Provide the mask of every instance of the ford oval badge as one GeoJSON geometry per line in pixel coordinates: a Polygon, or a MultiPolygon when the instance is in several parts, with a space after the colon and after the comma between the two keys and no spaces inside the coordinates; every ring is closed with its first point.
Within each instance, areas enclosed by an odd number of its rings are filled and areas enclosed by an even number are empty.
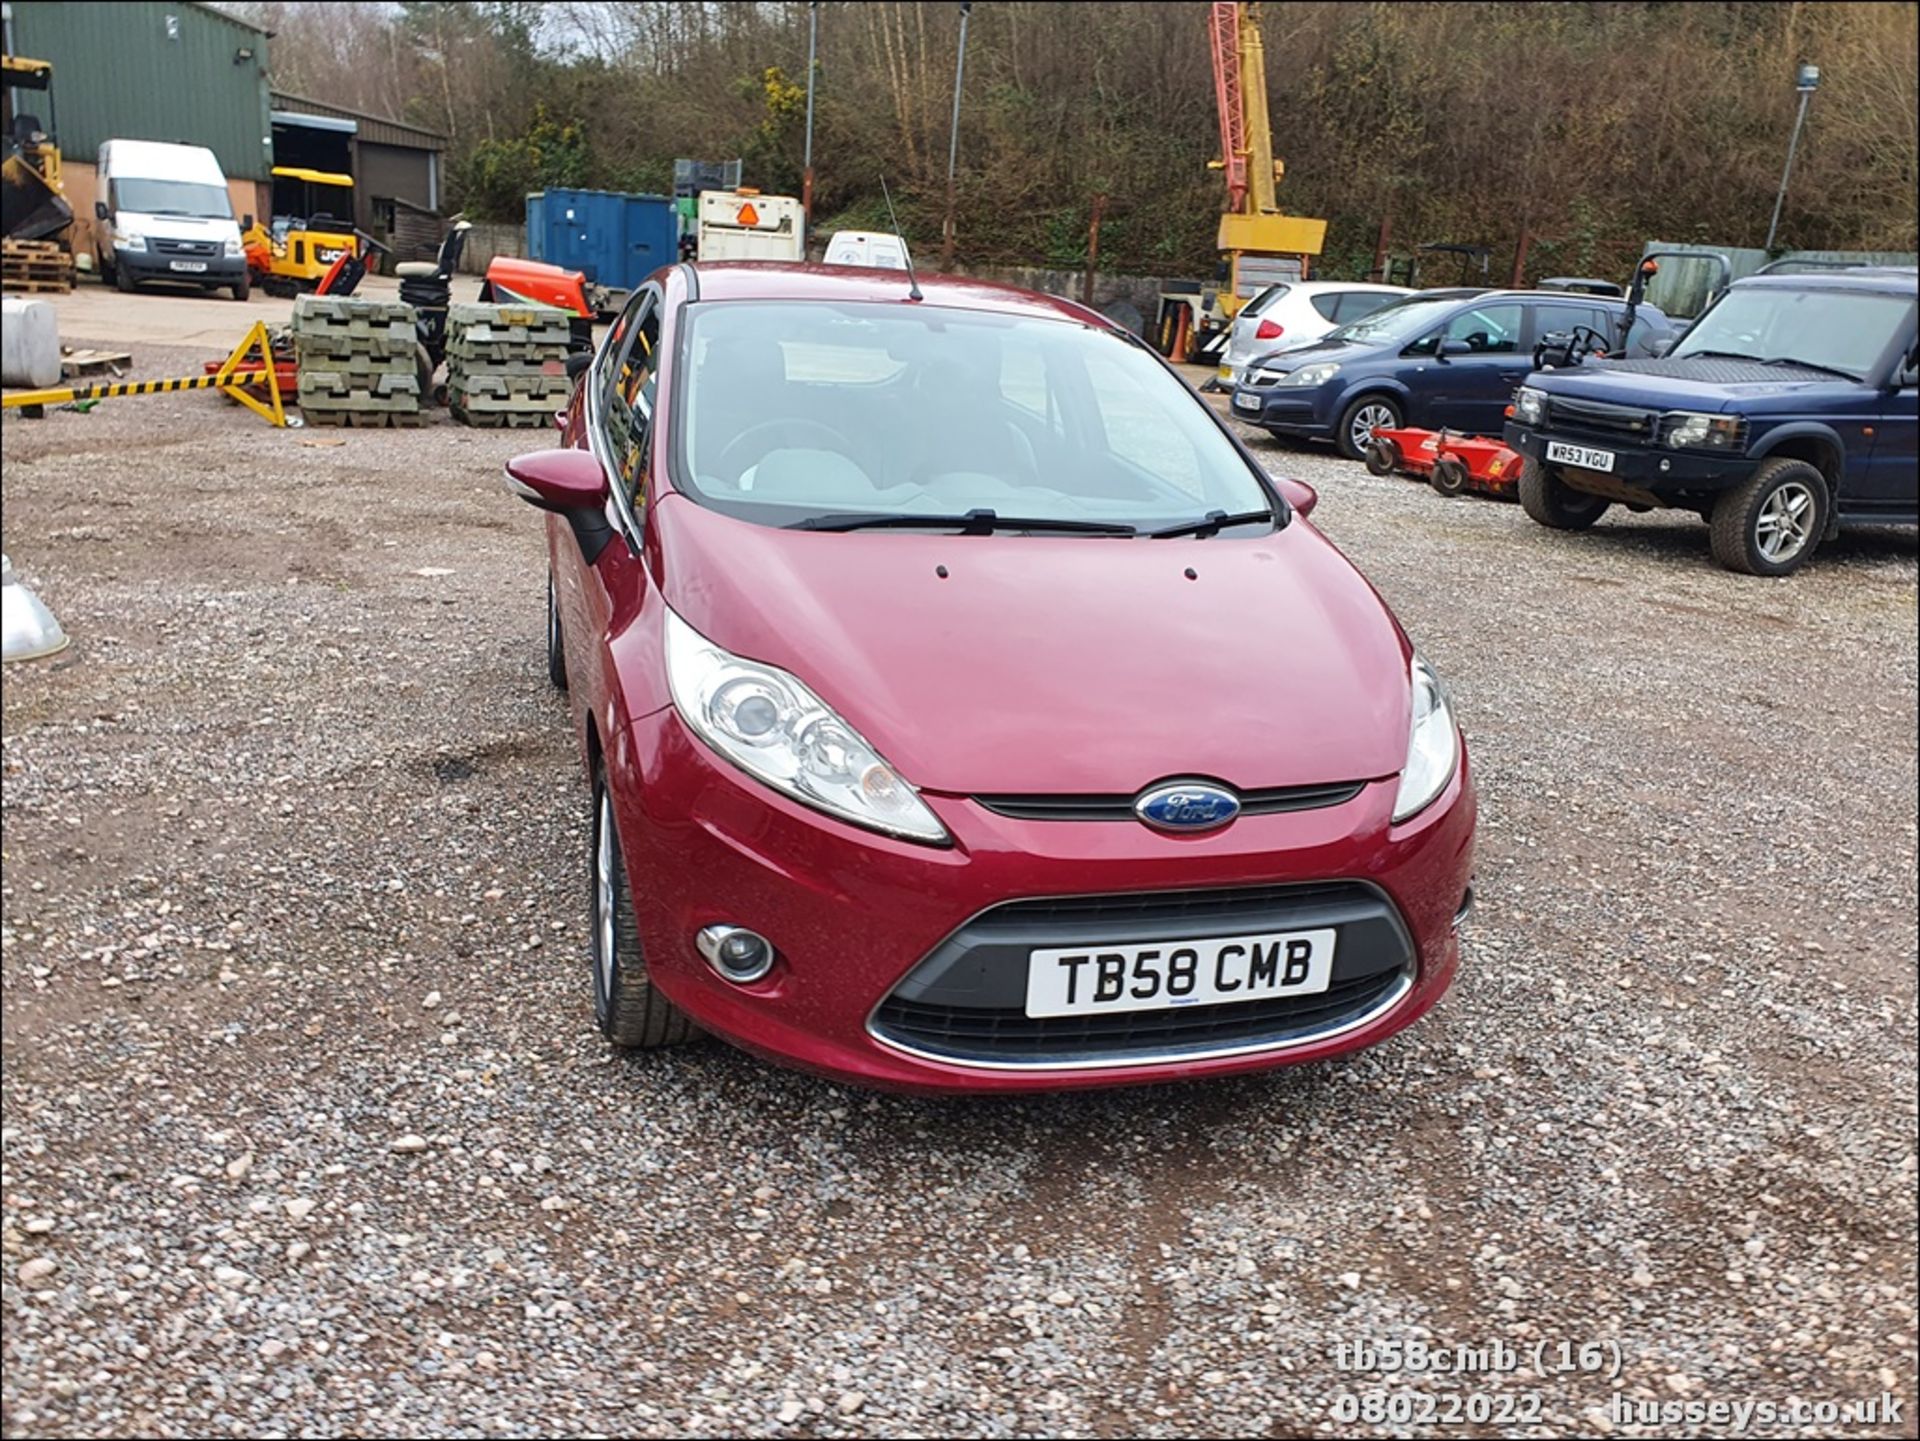
{"type": "Polygon", "coordinates": [[[1226,825],[1240,813],[1241,803],[1233,793],[1218,785],[1201,781],[1181,781],[1158,786],[1141,795],[1134,804],[1134,812],[1142,822],[1158,830],[1181,833],[1204,831],[1226,825]]]}

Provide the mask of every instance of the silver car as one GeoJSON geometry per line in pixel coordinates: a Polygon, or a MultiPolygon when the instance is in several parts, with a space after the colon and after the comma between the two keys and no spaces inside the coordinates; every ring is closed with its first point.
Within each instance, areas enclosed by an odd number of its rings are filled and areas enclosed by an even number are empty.
{"type": "Polygon", "coordinates": [[[1415,293],[1404,287],[1356,282],[1293,281],[1271,285],[1254,296],[1235,316],[1218,376],[1221,385],[1238,384],[1243,369],[1255,357],[1317,340],[1337,326],[1363,317],[1394,300],[1415,293]]]}

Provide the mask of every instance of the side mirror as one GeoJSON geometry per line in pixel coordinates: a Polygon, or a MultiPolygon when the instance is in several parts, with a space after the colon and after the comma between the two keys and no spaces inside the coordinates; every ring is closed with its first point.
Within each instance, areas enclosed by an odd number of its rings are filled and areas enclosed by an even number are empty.
{"type": "Polygon", "coordinates": [[[1920,386],[1920,362],[1916,362],[1915,358],[1909,357],[1896,375],[1896,387],[1902,389],[1910,389],[1920,386]]]}
{"type": "Polygon", "coordinates": [[[110,219],[110,210],[105,200],[96,200],[94,207],[95,218],[104,222],[110,219]]]}
{"type": "Polygon", "coordinates": [[[1437,356],[1443,359],[1454,356],[1462,356],[1472,353],[1472,347],[1466,342],[1462,340],[1448,340],[1444,339],[1439,342],[1436,352],[1437,356]]]}
{"type": "Polygon", "coordinates": [[[565,360],[565,372],[570,379],[576,379],[591,367],[594,354],[590,351],[576,351],[568,354],[565,360]]]}
{"type": "Polygon", "coordinates": [[[508,490],[537,508],[559,515],[567,521],[587,563],[592,564],[613,536],[605,512],[611,489],[605,471],[589,451],[569,448],[534,452],[506,462],[505,483],[508,490]]]}
{"type": "Polygon", "coordinates": [[[253,214],[247,213],[241,218],[240,227],[243,232],[251,230],[255,224],[255,218],[253,214]]]}
{"type": "Polygon", "coordinates": [[[1304,518],[1310,516],[1317,503],[1318,495],[1317,490],[1306,482],[1290,477],[1275,477],[1276,487],[1295,513],[1304,518]]]}
{"type": "Polygon", "coordinates": [[[1659,358],[1668,354],[1677,342],[1674,336],[1660,336],[1649,341],[1646,347],[1646,355],[1651,358],[1659,358]]]}

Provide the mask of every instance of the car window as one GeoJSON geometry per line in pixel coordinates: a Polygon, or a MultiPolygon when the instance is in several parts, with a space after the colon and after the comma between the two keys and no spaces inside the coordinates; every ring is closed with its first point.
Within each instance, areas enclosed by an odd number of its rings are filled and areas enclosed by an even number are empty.
{"type": "Polygon", "coordinates": [[[1321,293],[1310,297],[1310,305],[1323,319],[1334,323],[1337,319],[1337,303],[1340,297],[1338,293],[1321,293]]]}
{"type": "Polygon", "coordinates": [[[657,385],[657,361],[659,341],[659,312],[650,295],[629,327],[621,349],[612,353],[605,407],[605,436],[608,453],[623,493],[637,511],[642,499],[640,489],[657,385]]]}
{"type": "Polygon", "coordinates": [[[1166,402],[1180,398],[1149,382],[1159,378],[1152,370],[1122,363],[1134,357],[1129,353],[1089,354],[1084,365],[1098,406],[1105,446],[1112,455],[1171,483],[1197,501],[1205,498],[1200,479],[1200,462],[1192,441],[1175,422],[1166,402]]]}
{"type": "Polygon", "coordinates": [[[1148,351],[1103,327],[1027,315],[862,302],[744,301],[690,307],[676,387],[675,484],[693,499],[764,525],[805,525],[826,516],[951,517],[982,509],[1007,517],[1159,528],[1196,521],[1217,509],[1231,514],[1268,510],[1272,498],[1201,400],[1148,351]]]}
{"type": "Polygon", "coordinates": [[[1434,354],[1437,340],[1464,343],[1473,354],[1511,354],[1518,350],[1523,317],[1522,306],[1516,302],[1472,306],[1458,313],[1438,331],[1425,337],[1407,349],[1413,353],[1434,354]]]}
{"type": "Polygon", "coordinates": [[[1241,314],[1248,316],[1258,315],[1289,293],[1291,287],[1285,284],[1273,284],[1264,289],[1243,307],[1241,314]]]}
{"type": "Polygon", "coordinates": [[[1336,318],[1342,325],[1365,317],[1401,298],[1390,292],[1353,291],[1340,293],[1337,297],[1336,318]]]}
{"type": "Polygon", "coordinates": [[[1550,334],[1570,331],[1577,327],[1586,327],[1611,341],[1617,329],[1608,313],[1599,307],[1561,302],[1535,304],[1533,339],[1538,342],[1550,334]]]}

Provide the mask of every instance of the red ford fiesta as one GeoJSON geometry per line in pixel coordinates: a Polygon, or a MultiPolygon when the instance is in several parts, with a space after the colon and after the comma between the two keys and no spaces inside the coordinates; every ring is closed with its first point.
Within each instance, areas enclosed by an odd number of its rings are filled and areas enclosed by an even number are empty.
{"type": "Polygon", "coordinates": [[[598,1024],[620,1046],[660,1046],[708,1031],[769,1058],[861,1084],[944,1091],[1062,1088],[1231,1073],[1328,1056],[1381,1041],[1431,1008],[1453,976],[1470,889],[1475,802],[1464,745],[1443,688],[1371,587],[1307,521],[1312,489],[1268,477],[1223,424],[1153,353],[1082,306],[969,281],[863,270],[744,265],[667,268],[634,295],[583,373],[564,419],[565,445],[509,464],[511,490],[548,513],[548,667],[568,693],[591,789],[592,975],[598,1024]]]}

